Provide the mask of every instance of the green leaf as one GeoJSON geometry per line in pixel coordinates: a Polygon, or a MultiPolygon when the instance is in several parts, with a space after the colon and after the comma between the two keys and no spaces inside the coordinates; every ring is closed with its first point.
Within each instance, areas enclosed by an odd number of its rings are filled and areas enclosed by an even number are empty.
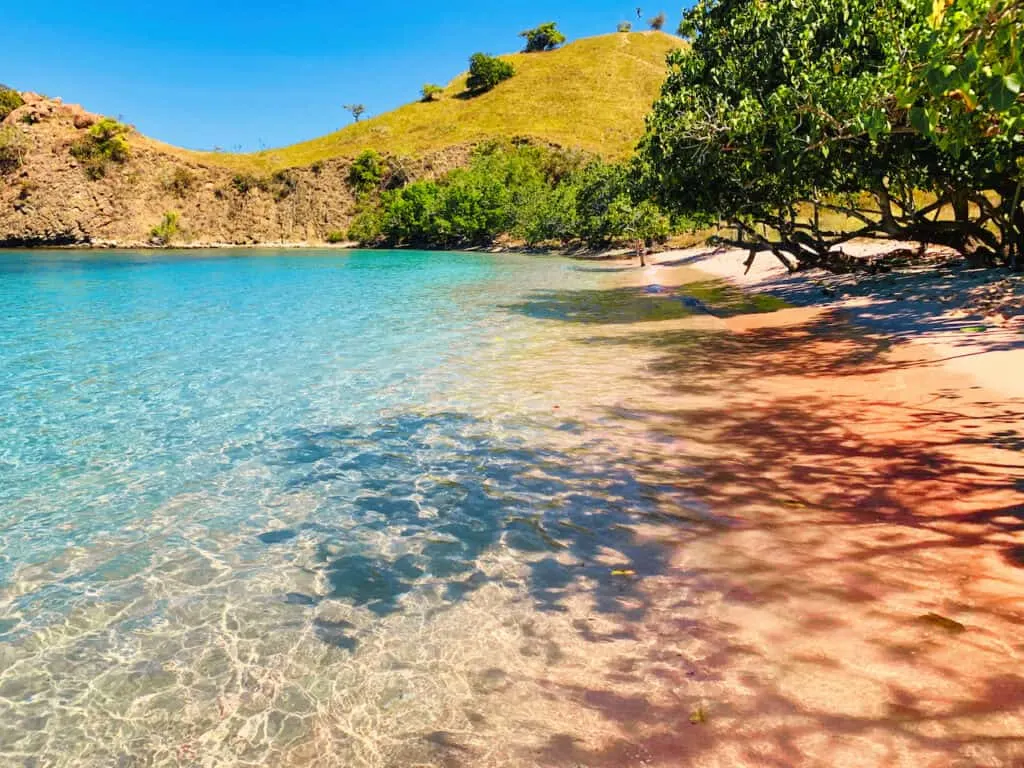
{"type": "MultiPolygon", "coordinates": [[[[1012,107],[1016,100],[1016,94],[1007,84],[1008,77],[996,77],[989,81],[986,93],[989,101],[992,108],[1000,112],[1008,111],[1012,107]]],[[[1017,93],[1020,89],[1018,84],[1017,93]]]]}

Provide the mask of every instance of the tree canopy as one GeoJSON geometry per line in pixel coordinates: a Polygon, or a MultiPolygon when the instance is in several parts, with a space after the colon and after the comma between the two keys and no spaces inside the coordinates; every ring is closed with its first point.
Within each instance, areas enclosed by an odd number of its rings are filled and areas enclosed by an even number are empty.
{"type": "Polygon", "coordinates": [[[503,81],[513,76],[515,72],[514,65],[499,58],[482,53],[476,53],[471,56],[469,75],[466,82],[467,88],[471,93],[480,93],[490,90],[503,81]]]}
{"type": "Polygon", "coordinates": [[[555,22],[547,22],[535,28],[521,32],[519,36],[526,39],[524,53],[538,52],[552,50],[565,42],[566,38],[557,28],[555,22]]]}
{"type": "Polygon", "coordinates": [[[1020,202],[1021,154],[1021,4],[1015,0],[791,0],[781,4],[754,0],[702,0],[685,16],[681,30],[693,45],[670,55],[670,74],[650,117],[637,164],[648,190],[675,211],[708,214],[735,224],[759,247],[769,248],[790,266],[822,261],[833,248],[858,235],[882,234],[950,244],[967,252],[982,248],[1012,261],[1021,250],[1020,202]],[[821,225],[820,211],[841,214],[862,223],[857,231],[831,231],[821,225]],[[955,216],[937,216],[948,207],[955,216]]]}

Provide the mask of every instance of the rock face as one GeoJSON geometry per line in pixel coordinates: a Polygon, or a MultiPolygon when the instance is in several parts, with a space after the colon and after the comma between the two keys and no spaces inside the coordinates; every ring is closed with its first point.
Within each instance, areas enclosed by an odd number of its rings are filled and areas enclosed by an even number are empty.
{"type": "MultiPolygon", "coordinates": [[[[25,104],[12,112],[0,128],[19,132],[27,150],[19,168],[0,176],[0,246],[69,245],[75,244],[134,247],[152,245],[151,230],[170,212],[178,213],[179,231],[170,245],[246,245],[279,243],[322,244],[330,233],[346,231],[356,211],[356,200],[346,181],[351,161],[339,158],[301,168],[238,178],[234,170],[201,160],[203,156],[160,144],[132,131],[128,138],[132,153],[126,163],[109,163],[104,177],[90,180],[70,150],[100,118],[79,107],[25,92],[25,104]]],[[[410,166],[411,177],[429,175],[464,160],[469,150],[456,148],[441,157],[426,157],[410,166]]]]}

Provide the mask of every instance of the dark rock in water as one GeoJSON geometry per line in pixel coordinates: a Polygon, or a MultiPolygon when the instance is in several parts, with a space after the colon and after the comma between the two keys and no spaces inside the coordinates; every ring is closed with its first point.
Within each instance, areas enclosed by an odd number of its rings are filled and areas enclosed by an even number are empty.
{"type": "Polygon", "coordinates": [[[936,613],[929,613],[918,617],[918,622],[956,634],[966,631],[966,626],[952,619],[940,615],[936,613]]]}
{"type": "Polygon", "coordinates": [[[285,595],[285,602],[289,604],[307,606],[312,606],[316,604],[316,599],[307,595],[299,593],[289,593],[285,595]]]}
{"type": "Polygon", "coordinates": [[[278,544],[296,538],[297,534],[295,531],[288,529],[271,531],[258,535],[260,541],[266,544],[278,544]]]}

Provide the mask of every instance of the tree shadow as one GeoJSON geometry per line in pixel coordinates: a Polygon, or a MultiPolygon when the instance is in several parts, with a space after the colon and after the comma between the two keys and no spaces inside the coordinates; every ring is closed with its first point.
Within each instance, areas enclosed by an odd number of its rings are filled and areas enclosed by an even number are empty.
{"type": "MultiPolygon", "coordinates": [[[[575,454],[531,442],[528,426],[517,437],[515,424],[505,425],[503,438],[496,438],[492,425],[460,412],[447,411],[425,415],[401,414],[367,429],[345,426],[291,431],[274,441],[264,460],[282,474],[285,488],[296,493],[314,489],[325,501],[312,518],[291,528],[263,532],[256,538],[271,547],[302,547],[315,540],[326,592],[313,595],[288,595],[290,602],[339,600],[383,616],[403,610],[403,597],[416,591],[435,590],[450,604],[462,601],[493,578],[481,564],[488,554],[501,548],[517,553],[526,567],[528,593],[540,611],[563,612],[569,596],[586,594],[595,613],[617,614],[630,621],[641,619],[645,610],[634,580],[615,576],[607,562],[615,562],[638,576],[659,574],[666,569],[665,547],[641,539],[632,528],[637,522],[658,514],[655,499],[658,489],[638,479],[628,462],[579,461],[575,454]],[[381,552],[379,537],[384,534],[396,538],[400,544],[381,552]]],[[[318,628],[318,635],[338,646],[334,628],[318,628]]],[[[344,642],[352,645],[354,638],[343,632],[344,642]]]]}
{"type": "MultiPolygon", "coordinates": [[[[905,353],[887,331],[852,327],[838,311],[779,325],[753,323],[744,333],[686,328],[632,309],[629,302],[649,300],[638,289],[616,289],[600,294],[600,310],[580,311],[590,295],[550,291],[508,309],[533,317],[585,325],[595,331],[585,342],[648,350],[655,355],[637,376],[656,376],[663,399],[609,414],[651,425],[692,445],[685,476],[667,468],[656,457],[634,458],[636,474],[651,485],[670,484],[701,500],[732,525],[695,529],[679,592],[698,583],[704,595],[699,606],[648,596],[648,632],[700,650],[668,660],[662,646],[651,649],[626,672],[611,669],[599,683],[546,682],[553,696],[577,699],[620,735],[598,748],[570,728],[555,734],[532,757],[542,765],[683,765],[724,758],[725,764],[782,766],[855,762],[857,748],[877,748],[878,765],[918,760],[1013,765],[1024,759],[1020,728],[985,725],[995,721],[1024,723],[1024,677],[1005,667],[1005,659],[1024,652],[1014,628],[1024,619],[1018,598],[1024,586],[1024,510],[1019,493],[1023,467],[1018,426],[1024,422],[1024,402],[929,383],[938,361],[905,353]],[[794,664],[831,692],[826,698],[796,693],[780,681],[780,674],[794,664]],[[869,688],[881,711],[863,713],[856,707],[858,687],[869,688]],[[670,681],[671,695],[643,694],[644,684],[661,677],[670,681]],[[967,590],[975,577],[990,591],[967,590]]],[[[596,642],[628,626],[615,624],[601,635],[579,628],[586,641],[596,642]]],[[[994,341],[986,350],[1016,349],[1018,340],[994,341]]]]}

